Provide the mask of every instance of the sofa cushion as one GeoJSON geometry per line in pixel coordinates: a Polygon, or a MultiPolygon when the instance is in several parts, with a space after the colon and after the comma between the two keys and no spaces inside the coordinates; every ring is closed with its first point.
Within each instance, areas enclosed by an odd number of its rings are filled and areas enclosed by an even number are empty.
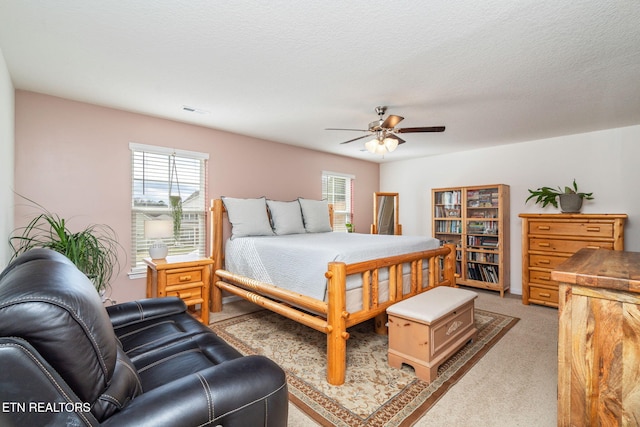
{"type": "Polygon", "coordinates": [[[182,300],[177,297],[167,297],[165,298],[155,298],[129,302],[107,307],[107,311],[112,321],[116,335],[120,342],[123,349],[129,358],[134,358],[140,355],[168,345],[176,341],[187,339],[194,335],[212,332],[208,328],[191,316],[185,315],[186,306],[182,300]]]}
{"type": "Polygon", "coordinates": [[[169,382],[210,367],[220,365],[228,361],[243,357],[240,353],[212,332],[193,336],[187,339],[176,341],[168,345],[138,355],[132,359],[141,379],[143,388],[145,392],[169,382]]]}

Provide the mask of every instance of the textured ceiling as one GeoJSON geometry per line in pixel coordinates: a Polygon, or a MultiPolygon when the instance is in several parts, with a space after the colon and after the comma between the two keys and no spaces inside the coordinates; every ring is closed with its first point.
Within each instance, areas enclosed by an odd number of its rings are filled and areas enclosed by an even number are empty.
{"type": "Polygon", "coordinates": [[[66,0],[50,1],[0,0],[0,46],[16,88],[182,121],[270,140],[373,161],[389,161],[630,125],[640,124],[640,2],[636,0],[603,1],[529,0],[330,1],[310,2],[240,0],[231,2],[179,0],[66,0]],[[406,117],[400,127],[446,125],[445,133],[402,134],[407,141],[384,159],[361,150],[366,139],[344,145],[338,143],[362,135],[355,132],[323,130],[327,127],[363,129],[376,118],[375,106],[388,105],[388,112],[406,117]],[[205,114],[183,112],[184,105],[209,112],[205,114]]]}

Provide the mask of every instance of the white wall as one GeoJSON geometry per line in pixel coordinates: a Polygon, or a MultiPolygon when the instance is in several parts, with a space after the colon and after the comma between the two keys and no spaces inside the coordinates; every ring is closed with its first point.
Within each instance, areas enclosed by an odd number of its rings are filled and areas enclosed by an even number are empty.
{"type": "Polygon", "coordinates": [[[517,214],[525,212],[560,212],[551,206],[544,210],[530,202],[525,204],[529,189],[570,185],[575,177],[581,191],[593,192],[594,200],[583,203],[582,213],[627,213],[629,217],[625,230],[625,250],[640,251],[640,198],[637,187],[640,181],[640,126],[628,127],[528,142],[451,154],[382,164],[380,169],[381,191],[400,192],[400,218],[403,228],[403,234],[431,235],[431,188],[491,184],[506,184],[510,185],[511,267],[511,293],[522,294],[521,237],[521,221],[517,214]]]}
{"type": "Polygon", "coordinates": [[[14,199],[13,195],[14,183],[14,105],[14,90],[2,51],[0,51],[0,169],[0,271],[7,264],[11,256],[11,252],[7,242],[10,234],[14,227],[14,199]]]}

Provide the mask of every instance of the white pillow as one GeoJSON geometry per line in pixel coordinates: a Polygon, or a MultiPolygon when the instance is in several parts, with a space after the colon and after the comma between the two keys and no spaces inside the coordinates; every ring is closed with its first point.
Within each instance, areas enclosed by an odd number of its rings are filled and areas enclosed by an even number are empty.
{"type": "Polygon", "coordinates": [[[296,234],[305,233],[305,228],[303,223],[301,207],[297,201],[286,202],[282,201],[266,200],[270,212],[273,229],[276,235],[296,234]]]}
{"type": "Polygon", "coordinates": [[[232,234],[231,238],[250,236],[265,236],[274,234],[270,224],[267,212],[266,201],[265,197],[254,199],[242,199],[226,197],[221,197],[227,211],[229,220],[232,225],[232,234]]]}
{"type": "Polygon", "coordinates": [[[331,227],[329,215],[328,204],[327,200],[312,200],[300,198],[298,200],[301,207],[304,225],[305,229],[308,233],[329,232],[333,231],[331,227]]]}

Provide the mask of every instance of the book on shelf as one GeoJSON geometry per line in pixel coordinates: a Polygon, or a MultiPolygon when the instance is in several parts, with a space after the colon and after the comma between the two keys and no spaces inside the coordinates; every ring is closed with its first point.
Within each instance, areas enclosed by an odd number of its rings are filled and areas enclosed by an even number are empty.
{"type": "Polygon", "coordinates": [[[436,198],[436,203],[446,205],[459,205],[461,202],[461,191],[446,191],[437,193],[436,198]]]}
{"type": "Polygon", "coordinates": [[[494,265],[486,265],[469,262],[467,264],[467,276],[469,279],[493,283],[499,283],[498,271],[494,265]]]}
{"type": "Polygon", "coordinates": [[[441,220],[436,222],[436,233],[451,233],[458,234],[462,232],[462,225],[461,221],[449,221],[441,220]]]}

